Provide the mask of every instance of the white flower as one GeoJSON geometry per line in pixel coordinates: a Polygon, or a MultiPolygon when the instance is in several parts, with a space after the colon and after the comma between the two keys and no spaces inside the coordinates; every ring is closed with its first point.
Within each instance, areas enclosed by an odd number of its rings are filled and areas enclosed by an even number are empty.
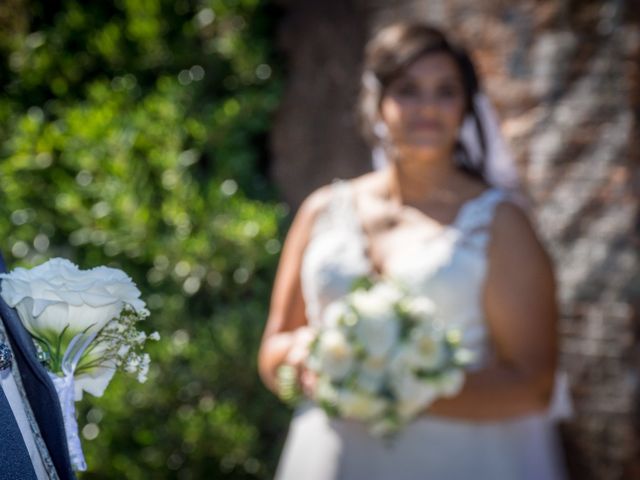
{"type": "Polygon", "coordinates": [[[320,401],[326,402],[332,405],[336,405],[338,400],[338,392],[327,376],[320,376],[317,382],[315,387],[314,396],[315,400],[320,401]]]}
{"type": "Polygon", "coordinates": [[[135,373],[138,369],[140,365],[140,358],[137,356],[131,356],[127,362],[125,366],[125,370],[129,373],[135,373]]]}
{"type": "Polygon", "coordinates": [[[106,360],[101,366],[95,367],[83,373],[79,374],[74,377],[75,396],[75,401],[81,400],[83,395],[83,391],[91,394],[97,397],[101,397],[116,371],[115,360],[106,360]]]}
{"type": "Polygon", "coordinates": [[[454,353],[453,357],[455,361],[459,364],[464,365],[470,365],[475,361],[477,356],[472,350],[460,347],[454,353]]]}
{"type": "Polygon", "coordinates": [[[383,399],[366,393],[345,389],[338,392],[338,396],[337,405],[340,412],[344,417],[359,420],[369,420],[377,417],[381,415],[387,407],[387,402],[383,399]]]}
{"type": "Polygon", "coordinates": [[[442,374],[439,380],[438,385],[439,390],[444,397],[451,397],[457,395],[461,391],[464,384],[465,376],[464,372],[460,369],[452,369],[442,374]]]}
{"type": "Polygon", "coordinates": [[[376,377],[382,377],[385,375],[387,368],[387,363],[386,359],[382,358],[368,357],[362,361],[361,365],[361,369],[369,375],[376,377]]]}
{"type": "Polygon", "coordinates": [[[135,338],[133,340],[134,343],[139,344],[141,345],[145,343],[147,339],[147,336],[145,332],[141,331],[139,331],[135,338]]]}
{"type": "Polygon", "coordinates": [[[353,316],[348,307],[344,302],[340,301],[336,301],[331,303],[325,308],[323,316],[323,325],[329,328],[337,328],[343,322],[346,317],[351,317],[353,316]]]}
{"type": "Polygon", "coordinates": [[[331,379],[338,380],[345,377],[352,367],[354,355],[353,349],[342,332],[337,329],[328,329],[321,332],[318,342],[317,351],[318,368],[321,373],[328,375],[331,379]]]}
{"type": "Polygon", "coordinates": [[[390,351],[396,343],[399,333],[399,325],[395,318],[392,317],[388,318],[365,318],[360,321],[356,327],[356,335],[361,343],[372,356],[379,357],[385,357],[390,351]]]}
{"type": "Polygon", "coordinates": [[[359,388],[366,392],[374,394],[380,391],[384,383],[387,364],[386,360],[382,358],[378,358],[368,357],[361,362],[355,381],[359,388]]]}
{"type": "Polygon", "coordinates": [[[402,418],[407,419],[412,418],[423,410],[436,399],[439,393],[437,384],[426,379],[420,378],[415,374],[415,369],[411,352],[406,350],[402,350],[395,354],[390,363],[390,387],[397,401],[395,406],[398,413],[402,418]]]}
{"type": "Polygon", "coordinates": [[[368,290],[357,290],[351,296],[351,303],[362,316],[368,316],[373,317],[393,314],[393,307],[402,297],[402,292],[393,285],[386,282],[381,282],[376,284],[368,290]]]}
{"type": "Polygon", "coordinates": [[[443,333],[428,326],[421,326],[411,331],[410,336],[410,342],[408,346],[412,359],[412,364],[416,367],[432,370],[443,366],[447,359],[447,350],[443,333]]]}
{"type": "Polygon", "coordinates": [[[385,357],[397,342],[400,329],[399,320],[394,308],[395,304],[400,298],[400,292],[389,284],[381,283],[366,291],[357,291],[352,294],[351,301],[360,317],[354,328],[356,336],[372,357],[385,357]]]}
{"type": "Polygon", "coordinates": [[[369,432],[375,437],[379,438],[384,437],[397,431],[399,426],[398,423],[387,418],[382,419],[374,422],[370,427],[369,432]]]}
{"type": "Polygon", "coordinates": [[[130,347],[142,347],[147,335],[136,333],[135,338],[129,338],[127,333],[135,321],[145,318],[149,313],[140,297],[140,291],[129,277],[120,270],[102,266],[89,270],[81,270],[67,259],[55,258],[30,270],[18,268],[8,274],[0,274],[2,281],[0,296],[11,306],[15,307],[24,326],[39,343],[51,356],[51,364],[55,374],[67,376],[74,373],[75,399],[80,400],[84,391],[101,396],[123,359],[131,354],[130,347]]]}
{"type": "Polygon", "coordinates": [[[91,394],[97,397],[101,397],[116,371],[117,363],[115,359],[104,359],[105,351],[109,349],[110,345],[102,343],[92,343],[86,351],[78,367],[77,373],[74,376],[75,401],[81,400],[83,396],[83,391],[91,394]]]}
{"type": "Polygon", "coordinates": [[[149,339],[155,341],[159,341],[160,339],[160,334],[156,331],[155,331],[149,335],[148,338],[149,339]]]}
{"type": "Polygon", "coordinates": [[[150,356],[146,353],[142,354],[142,359],[140,367],[138,373],[137,378],[139,383],[143,383],[146,382],[150,363],[150,356]]]}
{"type": "Polygon", "coordinates": [[[439,395],[438,389],[427,381],[418,379],[407,375],[400,379],[399,384],[400,388],[395,391],[397,398],[396,409],[400,417],[406,420],[411,419],[418,415],[428,407],[439,395]]]}
{"type": "Polygon", "coordinates": [[[119,347],[117,352],[117,356],[121,358],[126,357],[129,352],[131,348],[131,346],[127,344],[124,344],[119,347]]]}
{"type": "Polygon", "coordinates": [[[119,315],[126,303],[139,313],[146,310],[144,302],[139,298],[140,292],[128,276],[120,270],[106,267],[101,267],[83,271],[66,259],[55,258],[30,270],[18,268],[7,274],[0,274],[2,279],[1,296],[10,306],[15,307],[26,329],[33,335],[42,339],[50,345],[56,345],[61,336],[63,350],[75,335],[83,332],[96,333],[102,329],[109,320],[119,315]]]}
{"type": "Polygon", "coordinates": [[[429,298],[422,296],[418,297],[412,297],[403,302],[403,304],[411,316],[422,322],[434,322],[436,309],[434,303],[429,298]]]}
{"type": "Polygon", "coordinates": [[[404,293],[395,283],[388,281],[382,281],[375,284],[369,291],[374,295],[380,298],[386,299],[387,303],[394,304],[398,302],[404,297],[404,293]]]}

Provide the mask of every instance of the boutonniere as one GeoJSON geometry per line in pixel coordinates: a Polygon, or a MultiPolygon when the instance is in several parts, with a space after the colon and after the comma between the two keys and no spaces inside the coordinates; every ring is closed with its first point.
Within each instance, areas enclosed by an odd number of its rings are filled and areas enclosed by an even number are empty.
{"type": "Polygon", "coordinates": [[[121,270],[102,266],[88,270],[81,270],[67,259],[55,258],[29,270],[18,268],[7,274],[0,274],[2,281],[0,294],[6,303],[17,310],[19,318],[34,340],[39,358],[47,369],[60,399],[70,456],[75,469],[83,472],[87,468],[78,433],[74,401],[81,400],[85,391],[99,398],[103,394],[116,370],[123,370],[137,375],[138,381],[146,381],[150,358],[144,350],[146,340],[159,340],[157,331],[149,335],[137,328],[139,322],[147,318],[149,313],[134,282],[121,270]]]}

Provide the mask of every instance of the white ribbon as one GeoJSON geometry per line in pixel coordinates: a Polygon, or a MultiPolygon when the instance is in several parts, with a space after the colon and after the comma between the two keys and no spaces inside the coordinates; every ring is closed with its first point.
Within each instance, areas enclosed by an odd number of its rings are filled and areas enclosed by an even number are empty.
{"type": "Polygon", "coordinates": [[[570,390],[569,377],[567,373],[559,370],[556,375],[548,413],[550,419],[556,421],[568,420],[574,416],[574,407],[570,390]]]}
{"type": "MultiPolygon", "coordinates": [[[[515,161],[512,154],[507,145],[501,130],[498,117],[487,95],[482,92],[477,92],[473,97],[474,109],[483,130],[486,148],[485,156],[485,176],[490,185],[513,191],[521,187],[515,161]]],[[[483,156],[476,120],[473,116],[467,115],[460,131],[460,140],[465,147],[470,157],[471,162],[475,165],[479,165],[483,156]]]]}
{"type": "Polygon", "coordinates": [[[75,412],[75,403],[74,374],[81,356],[89,345],[95,339],[96,333],[90,334],[78,334],[71,341],[63,357],[62,364],[62,368],[63,376],[61,377],[56,374],[48,372],[58,395],[61,407],[67,442],[70,458],[73,468],[77,471],[87,471],[87,466],[81,444],[75,412]]]}

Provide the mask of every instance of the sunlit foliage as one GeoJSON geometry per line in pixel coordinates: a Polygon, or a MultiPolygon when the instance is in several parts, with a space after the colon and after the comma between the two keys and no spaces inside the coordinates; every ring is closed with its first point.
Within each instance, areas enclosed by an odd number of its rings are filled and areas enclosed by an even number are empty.
{"type": "Polygon", "coordinates": [[[265,319],[271,281],[280,247],[280,227],[287,213],[266,180],[266,133],[279,98],[281,77],[272,44],[277,9],[257,0],[119,0],[108,2],[10,0],[0,4],[0,80],[4,91],[0,103],[0,246],[10,266],[33,265],[53,256],[68,257],[84,269],[104,263],[125,269],[141,288],[151,310],[148,330],[158,330],[163,338],[151,347],[152,365],[148,382],[142,385],[123,375],[116,378],[102,399],[87,396],[78,406],[83,440],[90,468],[81,478],[271,478],[287,414],[258,382],[255,366],[256,349],[265,319]]]}

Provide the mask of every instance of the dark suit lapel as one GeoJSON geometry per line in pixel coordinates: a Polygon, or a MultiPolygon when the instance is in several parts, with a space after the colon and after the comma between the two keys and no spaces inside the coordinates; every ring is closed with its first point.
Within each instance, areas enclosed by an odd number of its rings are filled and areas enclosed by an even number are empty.
{"type": "MultiPolygon", "coordinates": [[[[57,394],[53,385],[47,373],[37,359],[35,348],[32,340],[29,334],[23,326],[16,312],[0,297],[0,315],[4,323],[6,332],[12,344],[13,350],[24,388],[44,441],[50,453],[52,460],[61,479],[75,479],[69,456],[61,410],[57,394]]],[[[0,255],[0,272],[5,272],[4,263],[0,255]]]]}
{"type": "MultiPolygon", "coordinates": [[[[2,448],[0,448],[0,480],[12,480],[16,479],[33,480],[38,480],[26,446],[17,423],[3,389],[0,386],[0,424],[2,427],[2,448]]],[[[5,370],[4,375],[12,375],[11,370],[5,370]]],[[[0,375],[4,374],[1,370],[0,375]]]]}

